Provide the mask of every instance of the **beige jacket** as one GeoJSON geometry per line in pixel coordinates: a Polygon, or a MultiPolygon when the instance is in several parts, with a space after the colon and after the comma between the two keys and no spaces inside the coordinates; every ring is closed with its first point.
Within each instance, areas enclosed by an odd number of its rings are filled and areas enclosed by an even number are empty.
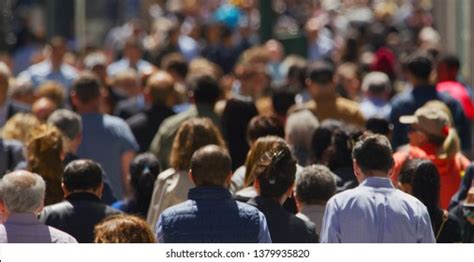
{"type": "Polygon", "coordinates": [[[195,186],[190,179],[187,171],[177,171],[172,168],[170,168],[160,173],[155,183],[153,192],[147,217],[147,221],[151,227],[155,230],[155,227],[161,213],[167,208],[185,201],[188,199],[188,190],[195,186]]]}

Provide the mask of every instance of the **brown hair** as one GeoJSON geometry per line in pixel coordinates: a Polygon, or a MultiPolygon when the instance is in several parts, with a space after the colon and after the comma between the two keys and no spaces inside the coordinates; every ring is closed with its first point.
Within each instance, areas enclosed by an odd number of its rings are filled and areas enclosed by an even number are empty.
{"type": "Polygon", "coordinates": [[[212,144],[225,147],[225,143],[221,133],[209,118],[194,118],[184,122],[179,129],[173,143],[170,158],[170,166],[177,170],[188,170],[190,166],[191,157],[196,150],[204,146],[212,144]]]}
{"type": "Polygon", "coordinates": [[[94,231],[95,237],[94,242],[97,243],[155,243],[156,241],[154,236],[151,230],[146,222],[142,219],[136,216],[130,215],[126,215],[122,214],[108,217],[101,222],[95,226],[94,231]]]}
{"type": "Polygon", "coordinates": [[[231,159],[229,154],[226,149],[215,145],[207,145],[197,150],[193,155],[191,161],[191,166],[193,181],[197,186],[225,186],[226,181],[231,171],[231,159]]]}
{"type": "Polygon", "coordinates": [[[48,98],[56,104],[57,108],[61,108],[64,107],[65,100],[66,98],[65,87],[61,84],[59,82],[53,81],[48,81],[40,85],[38,89],[35,93],[35,95],[39,98],[45,97],[48,98]]]}
{"type": "Polygon", "coordinates": [[[25,144],[29,141],[32,131],[38,128],[42,124],[33,114],[29,113],[17,113],[5,123],[2,132],[2,138],[7,139],[13,139],[18,140],[25,144]]]}
{"type": "Polygon", "coordinates": [[[245,174],[244,186],[247,187],[252,185],[255,179],[254,170],[257,161],[261,158],[263,154],[279,146],[282,146],[286,144],[285,140],[279,137],[275,136],[266,136],[257,139],[248,152],[245,164],[246,169],[245,174]]]}
{"type": "Polygon", "coordinates": [[[28,170],[41,175],[47,184],[45,200],[45,205],[57,203],[63,200],[63,192],[61,186],[64,166],[61,159],[61,155],[63,151],[63,138],[60,132],[55,127],[48,125],[43,125],[38,128],[39,129],[33,130],[30,141],[27,144],[27,152],[28,170]]]}

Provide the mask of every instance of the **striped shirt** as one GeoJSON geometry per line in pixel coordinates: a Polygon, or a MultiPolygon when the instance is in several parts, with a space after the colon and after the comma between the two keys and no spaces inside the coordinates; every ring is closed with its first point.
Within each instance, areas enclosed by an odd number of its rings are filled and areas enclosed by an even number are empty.
{"type": "Polygon", "coordinates": [[[321,243],[434,243],[435,240],[429,215],[425,206],[417,199],[401,191],[394,188],[389,178],[370,177],[365,180],[356,188],[341,193],[334,196],[328,201],[323,221],[320,238],[321,243]]]}

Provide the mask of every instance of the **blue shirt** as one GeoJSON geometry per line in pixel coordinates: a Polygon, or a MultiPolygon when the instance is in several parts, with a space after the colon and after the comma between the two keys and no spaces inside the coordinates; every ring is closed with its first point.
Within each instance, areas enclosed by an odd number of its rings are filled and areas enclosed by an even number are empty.
{"type": "Polygon", "coordinates": [[[342,192],[334,196],[328,201],[322,224],[320,239],[321,243],[435,243],[434,233],[432,229],[430,217],[425,206],[418,200],[412,196],[394,188],[389,178],[369,177],[356,188],[342,192]]]}
{"type": "Polygon", "coordinates": [[[118,199],[124,198],[124,187],[122,178],[121,159],[122,155],[129,151],[138,151],[139,147],[129,127],[124,120],[117,117],[95,113],[90,113],[86,114],[82,114],[83,132],[83,137],[77,153],[83,158],[93,160],[101,164],[106,176],[110,182],[110,186],[118,199]]]}
{"type": "Polygon", "coordinates": [[[145,73],[152,70],[153,66],[148,62],[144,60],[138,60],[137,64],[133,67],[128,59],[122,59],[109,65],[107,69],[107,72],[109,76],[113,76],[117,74],[130,68],[134,68],[139,74],[145,73]]]}
{"type": "Polygon", "coordinates": [[[49,60],[44,61],[31,66],[24,71],[19,74],[18,78],[29,79],[32,83],[33,87],[36,88],[43,83],[47,81],[56,81],[60,83],[68,90],[72,87],[73,82],[78,76],[76,69],[69,65],[63,63],[58,71],[54,71],[49,60]]]}

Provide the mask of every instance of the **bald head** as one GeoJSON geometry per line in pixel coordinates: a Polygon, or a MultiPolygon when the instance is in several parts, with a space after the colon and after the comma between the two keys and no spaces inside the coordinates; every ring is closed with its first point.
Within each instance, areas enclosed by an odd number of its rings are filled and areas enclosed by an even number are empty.
{"type": "Polygon", "coordinates": [[[10,213],[37,213],[43,206],[45,194],[45,183],[42,177],[36,174],[26,171],[15,171],[4,176],[0,183],[0,196],[3,201],[6,208],[10,213]]]}
{"type": "Polygon", "coordinates": [[[231,172],[231,159],[227,150],[223,148],[216,145],[208,145],[197,150],[193,155],[191,161],[191,171],[194,183],[198,186],[225,186],[226,183],[231,172]]]}
{"type": "Polygon", "coordinates": [[[153,104],[157,104],[171,106],[169,103],[170,98],[174,95],[174,85],[175,83],[173,77],[168,73],[164,71],[160,71],[150,76],[147,83],[145,90],[145,94],[149,100],[153,104]]]}

